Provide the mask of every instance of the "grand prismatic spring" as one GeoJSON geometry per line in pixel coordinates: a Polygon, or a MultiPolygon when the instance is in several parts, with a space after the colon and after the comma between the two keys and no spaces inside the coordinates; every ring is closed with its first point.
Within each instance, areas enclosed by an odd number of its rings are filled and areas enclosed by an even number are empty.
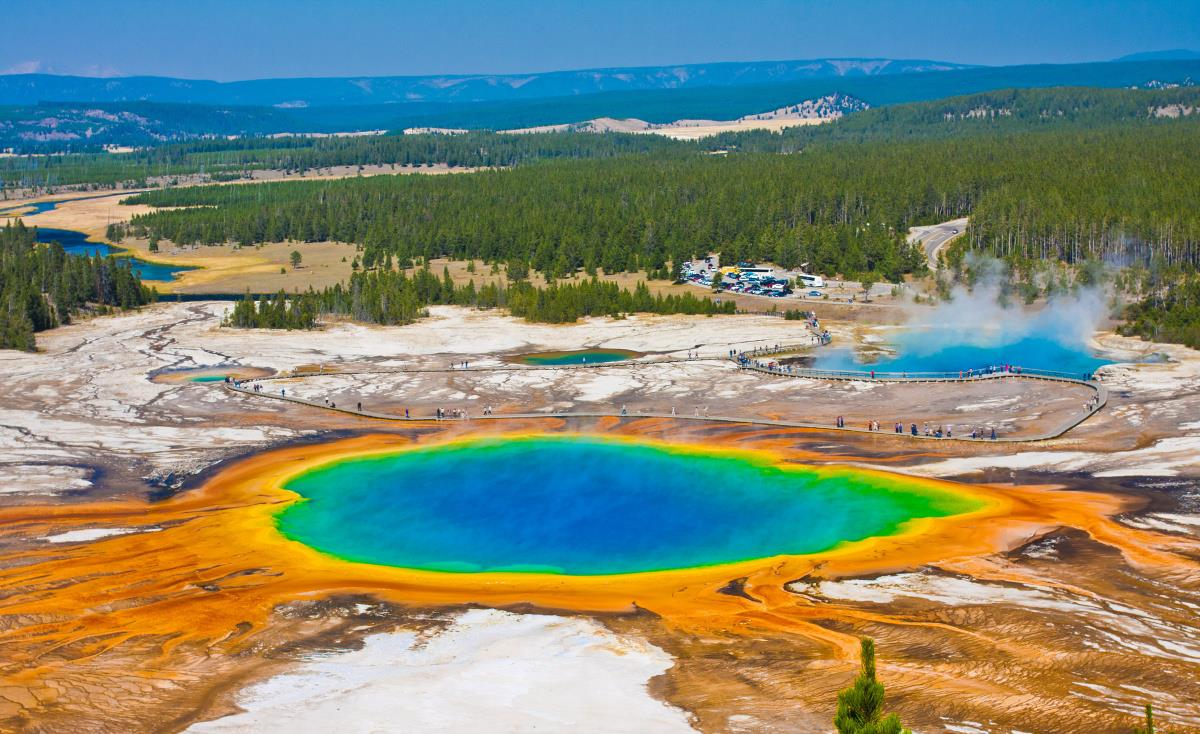
{"type": "Polygon", "coordinates": [[[979,509],[981,502],[899,476],[886,476],[853,470],[780,465],[751,454],[589,438],[537,437],[465,441],[445,446],[332,462],[289,480],[285,486],[307,499],[283,511],[278,524],[285,535],[347,560],[440,571],[527,571],[582,575],[615,574],[709,566],[780,555],[799,555],[827,550],[843,542],[894,533],[914,518],[941,517],[979,509]]]}

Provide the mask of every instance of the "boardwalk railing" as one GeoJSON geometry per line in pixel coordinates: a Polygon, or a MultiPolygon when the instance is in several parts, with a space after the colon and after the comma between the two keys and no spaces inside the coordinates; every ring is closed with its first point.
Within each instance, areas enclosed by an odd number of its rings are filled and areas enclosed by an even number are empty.
{"type": "MultiPolygon", "coordinates": [[[[470,420],[490,420],[611,417],[620,418],[667,418],[676,420],[757,425],[863,433],[912,439],[944,441],[1019,443],[1049,440],[1063,435],[1102,409],[1107,403],[1107,390],[1097,382],[1062,376],[1047,370],[1016,372],[994,372],[964,376],[961,380],[986,380],[1008,378],[1050,380],[1082,385],[1096,391],[1084,412],[1071,415],[1060,426],[1036,435],[987,437],[966,435],[938,436],[841,426],[798,420],[793,421],[734,416],[712,416],[624,410],[619,412],[577,411],[507,413],[457,417],[405,416],[351,407],[344,404],[340,407],[326,400],[324,404],[281,392],[275,393],[260,389],[263,382],[292,379],[317,374],[313,373],[224,383],[224,389],[240,394],[284,401],[370,419],[407,422],[470,420]]],[[[750,364],[739,365],[744,368],[775,375],[824,379],[870,379],[861,372],[845,372],[846,377],[832,377],[837,371],[807,370],[786,372],[750,364]]],[[[903,377],[899,380],[960,381],[956,373],[924,373],[925,377],[903,377]]],[[[611,367],[628,363],[607,363],[611,367]]],[[[329,373],[341,375],[361,373],[329,373]]],[[[488,368],[470,368],[484,371],[488,368]]]]}
{"type": "Polygon", "coordinates": [[[792,350],[781,348],[777,350],[757,352],[740,355],[735,359],[740,367],[778,375],[820,379],[894,381],[958,381],[998,377],[1020,377],[1041,378],[1083,383],[1092,381],[1093,373],[1059,371],[1006,365],[1001,365],[955,371],[930,372],[908,371],[899,372],[877,371],[867,369],[853,370],[834,370],[798,367],[761,362],[750,357],[755,356],[765,356],[792,350]]]}

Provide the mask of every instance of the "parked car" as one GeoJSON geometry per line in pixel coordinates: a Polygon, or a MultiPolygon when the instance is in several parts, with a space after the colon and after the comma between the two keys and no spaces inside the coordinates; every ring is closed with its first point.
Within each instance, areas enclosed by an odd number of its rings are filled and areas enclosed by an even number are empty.
{"type": "Polygon", "coordinates": [[[810,297],[820,297],[823,295],[821,291],[817,290],[811,290],[806,294],[810,297]]]}

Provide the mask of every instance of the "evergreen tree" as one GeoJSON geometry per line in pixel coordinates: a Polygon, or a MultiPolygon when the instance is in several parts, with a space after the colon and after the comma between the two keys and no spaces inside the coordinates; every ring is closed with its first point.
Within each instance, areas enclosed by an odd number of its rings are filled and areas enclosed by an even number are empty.
{"type": "Polygon", "coordinates": [[[143,285],[127,259],[99,256],[68,255],[58,243],[43,245],[36,244],[35,231],[18,220],[0,229],[0,349],[9,348],[31,350],[35,348],[34,333],[69,322],[72,315],[87,312],[106,312],[112,308],[134,308],[154,300],[158,294],[143,285]]]}
{"type": "Polygon", "coordinates": [[[511,169],[441,177],[409,176],[179,188],[132,196],[128,202],[175,208],[134,217],[129,233],[197,244],[335,240],[361,245],[364,266],[438,257],[521,263],[556,279],[590,267],[613,273],[640,269],[656,271],[678,255],[716,249],[724,262],[778,259],[786,264],[807,263],[810,272],[889,281],[926,272],[923,252],[904,241],[909,226],[970,215],[966,246],[1019,265],[1029,261],[1162,263],[1195,271],[1200,264],[1200,215],[1191,203],[1200,178],[1200,117],[1082,131],[1045,126],[1016,131],[933,139],[880,138],[859,142],[811,142],[800,157],[750,151],[728,156],[663,155],[541,161],[511,169]]]}
{"type": "Polygon", "coordinates": [[[0,348],[9,348],[27,351],[34,351],[36,347],[35,343],[33,322],[14,292],[9,294],[7,306],[3,314],[3,322],[0,326],[0,348]]]}
{"type": "Polygon", "coordinates": [[[870,638],[862,638],[861,643],[861,671],[851,687],[840,692],[834,723],[839,734],[911,734],[911,730],[903,729],[896,714],[883,715],[884,687],[876,679],[874,641],[870,638]]]}
{"type": "Polygon", "coordinates": [[[1152,705],[1148,703],[1145,706],[1145,726],[1134,726],[1133,734],[1155,734],[1156,729],[1154,724],[1153,717],[1152,705]]]}

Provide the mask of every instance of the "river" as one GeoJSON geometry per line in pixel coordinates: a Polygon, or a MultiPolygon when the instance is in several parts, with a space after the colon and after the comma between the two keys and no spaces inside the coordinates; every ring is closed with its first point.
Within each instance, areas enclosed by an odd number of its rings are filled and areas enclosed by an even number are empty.
{"type": "MultiPolygon", "coordinates": [[[[126,250],[106,243],[88,240],[87,235],[77,230],[37,227],[36,241],[43,243],[58,242],[68,254],[92,256],[97,255],[122,255],[126,250]]],[[[177,273],[193,269],[192,267],[170,265],[146,261],[132,256],[126,256],[131,260],[134,270],[143,281],[167,282],[175,279],[177,273]]],[[[0,218],[10,212],[31,206],[34,210],[21,216],[28,217],[54,210],[61,202],[81,200],[77,198],[68,200],[39,202],[29,205],[21,205],[0,209],[0,218]]],[[[106,194],[87,198],[101,198],[118,194],[106,194]]]]}

